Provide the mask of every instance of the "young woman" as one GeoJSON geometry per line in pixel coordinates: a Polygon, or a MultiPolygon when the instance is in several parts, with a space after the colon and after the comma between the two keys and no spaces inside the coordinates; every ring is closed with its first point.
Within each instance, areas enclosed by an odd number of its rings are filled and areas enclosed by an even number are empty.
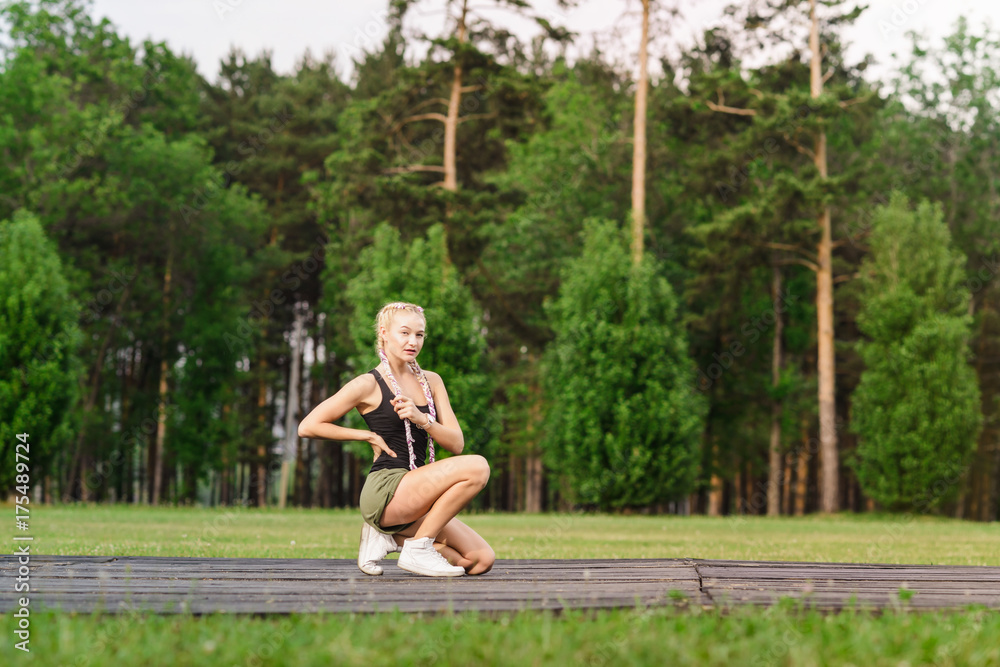
{"type": "Polygon", "coordinates": [[[424,343],[426,322],[421,307],[408,303],[396,302],[385,305],[375,318],[376,348],[382,363],[377,368],[353,379],[304,418],[297,432],[302,437],[368,442],[373,448],[374,462],[361,493],[360,503],[363,519],[358,567],[368,575],[380,575],[384,570],[376,563],[392,551],[400,551],[399,568],[429,576],[460,576],[464,574],[482,574],[490,570],[495,560],[494,552],[482,537],[455,517],[487,483],[490,471],[487,461],[480,455],[463,455],[464,435],[450,404],[443,381],[438,374],[422,370],[415,360],[424,343]],[[366,431],[341,427],[333,423],[356,407],[371,430],[366,431]],[[435,443],[457,455],[435,462],[435,443]],[[430,463],[424,463],[429,449],[430,463]]]}

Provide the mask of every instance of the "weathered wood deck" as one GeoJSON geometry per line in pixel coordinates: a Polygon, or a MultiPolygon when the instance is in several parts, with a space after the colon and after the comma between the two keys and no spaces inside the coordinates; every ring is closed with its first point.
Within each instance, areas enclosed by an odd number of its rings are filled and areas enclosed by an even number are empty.
{"type": "MultiPolygon", "coordinates": [[[[810,607],[832,611],[851,606],[879,609],[906,606],[913,609],[958,608],[975,603],[1000,609],[1000,567],[973,567],[831,563],[762,562],[680,559],[564,560],[500,560],[486,576],[446,579],[422,578],[399,569],[390,558],[383,562],[385,574],[377,578],[361,574],[353,560],[44,556],[30,556],[31,612],[57,608],[65,611],[125,613],[140,610],[162,613],[212,613],[371,612],[397,609],[406,612],[633,607],[640,605],[695,605],[706,608],[746,604],[771,605],[783,597],[799,598],[810,607]]],[[[20,595],[12,592],[18,566],[15,556],[3,555],[0,578],[4,582],[0,612],[15,610],[20,595]]]]}

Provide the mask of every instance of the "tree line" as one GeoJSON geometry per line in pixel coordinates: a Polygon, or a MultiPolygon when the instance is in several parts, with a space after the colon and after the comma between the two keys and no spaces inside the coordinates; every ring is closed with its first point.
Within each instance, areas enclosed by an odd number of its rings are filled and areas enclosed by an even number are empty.
{"type": "MultiPolygon", "coordinates": [[[[860,13],[839,3],[780,0],[727,10],[726,20],[650,76],[649,47],[663,41],[664,6],[642,0],[637,62],[619,63],[597,49],[570,61],[564,54],[582,40],[523,2],[494,2],[505,14],[453,1],[435,36],[412,29],[421,0],[393,0],[383,15],[387,37],[355,57],[351,81],[339,79],[336,57],[304,54],[291,74],[275,73],[269,54],[229,53],[213,83],[162,42],[133,43],[79,0],[5,3],[0,51],[0,444],[6,456],[24,431],[33,441],[32,475],[44,500],[323,506],[355,505],[371,455],[365,445],[298,439],[296,422],[350,378],[375,366],[373,314],[387,300],[415,301],[428,313],[428,338],[420,363],[445,377],[471,451],[488,456],[494,469],[482,507],[525,511],[584,508],[712,514],[906,510],[994,520],[1000,507],[1000,291],[997,280],[998,34],[959,22],[941,47],[912,36],[913,51],[884,83],[867,77],[871,59],[848,62],[840,34],[860,13]],[[505,21],[518,14],[535,20],[542,32],[530,42],[519,40],[505,21]]],[[[15,484],[13,469],[0,475],[4,488],[15,484]]]]}

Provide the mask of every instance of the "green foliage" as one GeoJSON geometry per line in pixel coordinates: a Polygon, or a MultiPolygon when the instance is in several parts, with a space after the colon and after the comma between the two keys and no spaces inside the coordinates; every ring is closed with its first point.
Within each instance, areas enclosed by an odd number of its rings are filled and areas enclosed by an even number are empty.
{"type": "Polygon", "coordinates": [[[445,233],[441,225],[432,226],[424,238],[417,238],[408,244],[403,243],[398,232],[388,225],[382,225],[376,231],[373,244],[363,251],[359,259],[359,273],[348,284],[346,297],[352,309],[350,330],[358,353],[354,366],[358,373],[366,371],[380,363],[374,348],[375,337],[374,322],[376,313],[388,301],[406,301],[422,305],[427,322],[426,341],[419,360],[421,367],[438,373],[444,381],[451,403],[465,435],[466,453],[478,453],[490,458],[495,452],[501,417],[491,400],[495,384],[486,369],[486,350],[484,334],[487,325],[468,288],[463,285],[457,272],[448,260],[445,233]]]}
{"type": "MultiPolygon", "coordinates": [[[[1000,34],[961,22],[940,48],[919,41],[891,88],[872,87],[863,75],[867,62],[849,63],[837,32],[858,13],[839,0],[819,3],[826,78],[822,97],[810,98],[804,0],[775,0],[735,8],[650,84],[647,203],[649,264],[632,273],[613,244],[582,249],[581,219],[622,219],[630,208],[634,84],[625,68],[596,51],[571,63],[543,45],[576,37],[537,14],[528,0],[470,5],[464,46],[453,32],[458,4],[450,3],[432,38],[421,34],[423,1],[391,0],[383,45],[355,53],[355,78],[342,82],[335,59],[304,54],[291,75],[275,71],[269,54],[228,53],[215,84],[201,79],[193,62],[159,42],[133,42],[83,0],[0,1],[0,220],[30,210],[60,257],[68,297],[87,305],[77,352],[60,350],[64,363],[79,356],[86,392],[65,404],[66,422],[79,428],[44,469],[61,485],[96,475],[94,498],[125,497],[150,485],[141,465],[153,441],[161,398],[167,403],[165,489],[189,500],[207,471],[237,499],[267,467],[289,375],[288,330],[301,307],[314,363],[305,370],[303,410],[375,362],[369,321],[388,298],[416,300],[428,308],[430,336],[421,360],[445,377],[471,449],[495,458],[491,502],[512,510],[538,490],[526,464],[549,445],[549,474],[580,463],[568,480],[577,501],[608,506],[653,503],[688,489],[692,460],[700,461],[700,482],[721,474],[730,492],[736,470],[755,488],[761,482],[774,403],[780,401],[783,446],[806,441],[815,429],[815,279],[816,213],[823,204],[832,207],[835,236],[838,407],[842,409],[863,372],[856,322],[870,339],[867,383],[856,396],[898,417],[893,437],[920,440],[895,464],[908,484],[928,486],[922,467],[939,460],[923,423],[952,424],[946,461],[959,460],[955,435],[973,423],[954,417],[971,404],[962,317],[971,312],[984,426],[966,488],[982,519],[996,516],[994,444],[1000,431],[1000,293],[995,175],[1000,172],[996,95],[1000,34]],[[904,286],[881,289],[840,284],[860,267],[875,208],[893,189],[941,203],[973,297],[953,288],[960,277],[930,261],[908,267],[904,286]],[[444,151],[443,117],[458,63],[464,75],[456,142],[457,190],[440,188],[444,151]],[[710,405],[699,453],[691,458],[701,401],[670,393],[688,384],[677,320],[683,320],[691,355],[712,381],[702,388],[710,405]],[[774,269],[782,284],[784,369],[775,388],[771,381],[774,269]],[[512,16],[537,20],[547,34],[525,45],[505,27],[512,16]],[[810,154],[818,130],[826,133],[830,178],[821,179],[810,154]],[[747,66],[768,43],[793,46],[789,57],[747,66]],[[596,407],[563,413],[564,391],[596,407]],[[563,367],[590,371],[553,389],[563,367]],[[754,114],[715,112],[708,101],[754,114]],[[925,392],[920,373],[938,375],[925,392]],[[551,445],[539,427],[550,417],[551,445]],[[685,297],[675,303],[661,280],[685,297]],[[659,407],[675,405],[689,422],[659,407]],[[662,334],[670,344],[645,350],[662,334]]],[[[303,448],[296,502],[347,502],[354,465],[334,444],[303,448]]],[[[565,500],[552,483],[544,505],[565,500]]],[[[866,265],[870,281],[891,279],[866,265]]]]}
{"type": "MultiPolygon", "coordinates": [[[[234,461],[240,439],[238,413],[224,410],[240,402],[239,384],[249,374],[239,370],[245,356],[257,351],[258,341],[247,320],[247,308],[241,298],[253,267],[245,252],[255,232],[259,232],[265,221],[262,206],[238,186],[224,191],[206,204],[200,215],[212,220],[212,224],[185,230],[199,242],[184,255],[181,274],[194,277],[190,282],[182,281],[177,298],[183,317],[175,329],[179,352],[171,401],[176,408],[168,428],[168,448],[185,470],[185,487],[181,490],[187,498],[194,499],[196,480],[210,469],[219,469],[224,461],[234,461]]],[[[199,172],[206,182],[217,180],[220,173],[203,160],[192,163],[190,171],[199,172]]],[[[263,309],[276,307],[276,298],[260,302],[263,309]]]]}
{"type": "Polygon", "coordinates": [[[862,266],[863,296],[857,325],[868,340],[859,345],[866,367],[853,398],[852,428],[860,437],[855,470],[865,492],[888,508],[930,510],[952,497],[959,486],[981,425],[979,389],[973,369],[968,365],[970,325],[968,289],[962,284],[964,257],[954,248],[940,208],[924,202],[911,212],[906,197],[897,195],[875,215],[870,254],[862,266]]]}
{"type": "Polygon", "coordinates": [[[599,64],[582,62],[573,70],[558,62],[551,75],[555,81],[543,96],[546,123],[525,139],[507,141],[509,164],[489,178],[505,194],[505,200],[515,204],[501,219],[487,223],[478,233],[489,241],[481,258],[492,279],[492,286],[518,306],[510,309],[521,324],[518,343],[533,333],[532,348],[540,349],[550,336],[542,302],[558,290],[558,272],[562,262],[579,254],[578,221],[590,217],[614,218],[616,212],[630,207],[631,149],[626,143],[622,119],[628,115],[627,98],[612,94],[607,78],[612,74],[599,64]]]}
{"type": "Polygon", "coordinates": [[[9,220],[0,221],[0,448],[5,464],[0,471],[0,492],[9,490],[15,474],[14,447],[17,434],[29,433],[29,474],[36,483],[50,464],[53,454],[68,442],[71,435],[69,410],[77,396],[80,367],[76,354],[80,339],[78,324],[79,305],[73,300],[54,244],[46,237],[37,218],[20,210],[9,220]]]}
{"type": "MultiPolygon", "coordinates": [[[[894,83],[894,101],[879,124],[884,128],[883,166],[896,188],[913,198],[924,197],[942,204],[946,222],[956,245],[968,259],[965,267],[967,284],[972,295],[973,330],[969,345],[975,352],[975,366],[982,398],[983,427],[965,485],[968,490],[996,488],[994,481],[1000,473],[1000,462],[993,450],[1000,437],[1000,279],[998,218],[994,193],[997,174],[1000,170],[1000,108],[996,94],[1000,80],[1000,33],[995,26],[973,26],[960,18],[942,45],[912,34],[912,51],[902,63],[894,83]]],[[[982,519],[996,518],[1000,503],[995,491],[988,491],[989,498],[974,492],[966,495],[968,515],[982,519]]]]}
{"type": "Polygon", "coordinates": [[[705,406],[701,397],[694,392],[695,378],[673,291],[659,272],[658,263],[647,257],[640,266],[631,265],[625,238],[612,222],[590,219],[585,224],[583,253],[565,265],[559,297],[548,309],[556,336],[546,354],[544,380],[550,407],[546,454],[549,466],[564,476],[579,502],[603,508],[641,506],[678,498],[691,490],[697,466],[697,449],[702,430],[705,406]]]}
{"type": "MultiPolygon", "coordinates": [[[[164,45],[147,42],[135,49],[106,21],[93,20],[78,1],[61,0],[38,3],[7,3],[1,11],[12,26],[13,47],[0,74],[0,148],[10,159],[0,161],[1,209],[22,206],[34,210],[63,257],[72,292],[88,307],[79,354],[89,374],[83,382],[91,391],[65,407],[74,414],[78,430],[70,446],[58,450],[64,464],[83,462],[77,479],[95,480],[90,489],[100,498],[113,489],[124,495],[132,485],[131,458],[149,445],[150,425],[158,417],[160,360],[167,360],[168,378],[168,395],[162,397],[171,409],[166,442],[167,457],[185,467],[188,482],[218,459],[217,450],[235,437],[220,415],[222,403],[233,401],[238,356],[253,349],[253,340],[238,328],[237,317],[249,310],[250,298],[244,295],[250,250],[258,241],[265,216],[242,187],[226,182],[221,170],[212,167],[212,153],[197,133],[200,80],[189,60],[175,56],[164,45]],[[124,359],[143,361],[123,373],[124,359]],[[86,473],[90,463],[98,468],[95,477],[86,473]]],[[[47,470],[75,476],[69,464],[47,470]]],[[[182,493],[193,498],[193,485],[187,484],[182,493]]]]}

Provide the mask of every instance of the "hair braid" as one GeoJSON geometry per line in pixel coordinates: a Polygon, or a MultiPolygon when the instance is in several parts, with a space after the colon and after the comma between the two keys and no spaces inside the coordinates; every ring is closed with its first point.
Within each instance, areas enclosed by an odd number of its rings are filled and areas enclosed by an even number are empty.
{"type": "MultiPolygon", "coordinates": [[[[411,370],[417,377],[426,398],[431,418],[436,419],[436,409],[429,383],[423,370],[415,359],[408,364],[411,370]]],[[[433,438],[427,433],[430,463],[435,461],[433,442],[433,438]]]]}

